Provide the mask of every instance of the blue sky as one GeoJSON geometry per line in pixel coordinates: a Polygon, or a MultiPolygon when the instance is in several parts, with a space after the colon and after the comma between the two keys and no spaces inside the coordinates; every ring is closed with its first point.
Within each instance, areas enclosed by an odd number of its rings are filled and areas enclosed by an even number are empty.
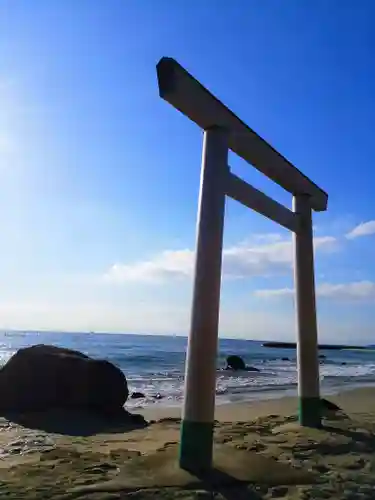
{"type": "MultiPolygon", "coordinates": [[[[188,331],[202,132],[158,96],[155,65],[162,56],[172,56],[305,173],[329,193],[329,212],[315,215],[316,272],[320,341],[374,342],[375,269],[372,250],[375,243],[374,159],[372,129],[375,110],[375,71],[372,59],[375,41],[371,24],[375,11],[372,0],[357,2],[339,0],[304,2],[297,0],[179,1],[67,0],[63,2],[3,0],[0,5],[0,221],[1,232],[0,287],[0,328],[82,330],[184,334],[188,331]]],[[[229,337],[291,339],[295,338],[290,234],[234,202],[227,201],[220,335],[229,337]]],[[[235,172],[288,207],[292,197],[232,154],[230,160],[235,172]]]]}

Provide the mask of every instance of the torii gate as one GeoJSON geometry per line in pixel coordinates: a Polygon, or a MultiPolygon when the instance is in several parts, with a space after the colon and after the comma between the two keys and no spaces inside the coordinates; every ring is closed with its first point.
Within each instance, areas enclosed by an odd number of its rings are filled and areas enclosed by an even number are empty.
{"type": "Polygon", "coordinates": [[[191,323],[188,343],[180,449],[180,467],[187,469],[210,469],[212,461],[218,331],[224,216],[226,195],[276,222],[293,232],[294,254],[294,272],[296,295],[296,320],[298,336],[297,349],[299,407],[300,425],[317,427],[321,424],[320,405],[319,374],[315,294],[312,220],[312,210],[323,211],[327,210],[328,195],[316,185],[242,121],[205,88],[174,59],[163,57],[156,66],[160,96],[198,125],[204,132],[199,203],[198,209],[196,255],[191,323]],[[233,174],[228,165],[228,153],[230,149],[293,195],[293,212],[233,174]]]}

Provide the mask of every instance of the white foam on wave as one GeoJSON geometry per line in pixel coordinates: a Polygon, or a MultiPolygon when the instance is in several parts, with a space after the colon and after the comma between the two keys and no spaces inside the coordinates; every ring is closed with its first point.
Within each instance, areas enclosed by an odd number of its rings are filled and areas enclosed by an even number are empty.
{"type": "Polygon", "coordinates": [[[0,367],[5,365],[7,361],[11,358],[16,351],[12,351],[6,350],[0,346],[0,367]]]}
{"type": "Polygon", "coordinates": [[[361,364],[363,365],[355,364],[338,365],[330,364],[323,365],[322,364],[320,368],[321,377],[357,377],[362,376],[375,375],[375,364],[361,364]]]}
{"type": "MultiPolygon", "coordinates": [[[[282,361],[267,361],[260,366],[260,372],[243,372],[217,371],[216,391],[218,403],[230,401],[250,400],[255,398],[259,399],[269,397],[275,397],[295,392],[297,384],[297,369],[295,361],[282,361]]],[[[156,403],[160,403],[168,406],[180,404],[183,398],[184,383],[182,372],[171,372],[162,377],[160,373],[154,378],[144,378],[128,379],[131,390],[143,392],[146,396],[145,400],[129,402],[131,406],[143,406],[156,403]],[[163,399],[159,401],[154,398],[157,393],[163,394],[163,399]]],[[[375,382],[375,364],[371,363],[360,364],[356,363],[348,363],[344,365],[339,362],[320,364],[320,375],[323,389],[327,382],[330,387],[342,384],[345,378],[345,385],[349,379],[354,383],[360,382],[367,377],[375,382]]]]}

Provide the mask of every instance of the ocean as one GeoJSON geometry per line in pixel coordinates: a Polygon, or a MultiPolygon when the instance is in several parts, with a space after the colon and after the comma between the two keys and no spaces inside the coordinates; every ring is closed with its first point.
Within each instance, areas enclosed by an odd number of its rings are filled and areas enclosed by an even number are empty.
{"type": "MultiPolygon", "coordinates": [[[[183,337],[173,336],[86,333],[32,332],[2,332],[0,336],[0,363],[3,364],[20,348],[40,343],[51,344],[75,349],[96,358],[104,358],[116,364],[126,375],[130,392],[140,391],[146,395],[145,399],[135,400],[129,399],[127,404],[128,408],[155,405],[175,406],[181,404],[183,396],[184,367],[187,339],[183,337]],[[162,399],[154,398],[158,393],[162,399]]],[[[274,398],[297,394],[296,352],[292,349],[273,349],[263,347],[261,342],[246,340],[220,339],[219,346],[217,372],[216,400],[218,404],[274,398]],[[225,358],[233,353],[244,358],[247,364],[258,368],[261,372],[245,372],[235,373],[221,370],[225,365],[225,358]]],[[[325,351],[319,352],[327,357],[321,361],[320,370],[322,393],[329,394],[358,387],[375,385],[375,351],[325,351]]]]}

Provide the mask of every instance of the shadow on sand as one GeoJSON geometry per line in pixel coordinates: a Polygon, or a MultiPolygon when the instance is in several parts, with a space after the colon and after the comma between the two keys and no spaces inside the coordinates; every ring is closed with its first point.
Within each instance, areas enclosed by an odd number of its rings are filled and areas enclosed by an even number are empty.
{"type": "Polygon", "coordinates": [[[213,494],[218,493],[226,500],[260,500],[264,497],[262,494],[251,489],[249,484],[239,480],[232,475],[213,467],[208,473],[202,473],[191,471],[202,483],[202,487],[204,490],[213,494]]]}
{"type": "Polygon", "coordinates": [[[132,414],[125,410],[113,416],[109,417],[95,414],[83,411],[61,410],[53,410],[23,413],[7,412],[0,415],[9,421],[28,428],[40,430],[49,433],[53,433],[72,436],[79,436],[86,437],[101,433],[118,433],[128,432],[147,427],[148,423],[143,416],[136,414],[132,414]]]}
{"type": "Polygon", "coordinates": [[[214,446],[214,465],[209,471],[181,469],[178,464],[177,448],[173,445],[161,448],[150,454],[138,456],[121,464],[115,477],[106,481],[93,484],[73,486],[68,492],[70,496],[65,496],[64,500],[75,498],[90,498],[96,494],[99,499],[101,494],[112,495],[116,498],[124,498],[139,491],[148,491],[152,498],[162,498],[169,499],[176,498],[174,492],[183,490],[195,492],[194,490],[204,491],[213,496],[219,493],[225,500],[259,500],[265,497],[271,488],[278,488],[282,484],[287,492],[287,486],[313,484],[316,479],[316,475],[307,470],[297,469],[285,463],[281,463],[257,453],[244,451],[225,445],[214,446]]]}

